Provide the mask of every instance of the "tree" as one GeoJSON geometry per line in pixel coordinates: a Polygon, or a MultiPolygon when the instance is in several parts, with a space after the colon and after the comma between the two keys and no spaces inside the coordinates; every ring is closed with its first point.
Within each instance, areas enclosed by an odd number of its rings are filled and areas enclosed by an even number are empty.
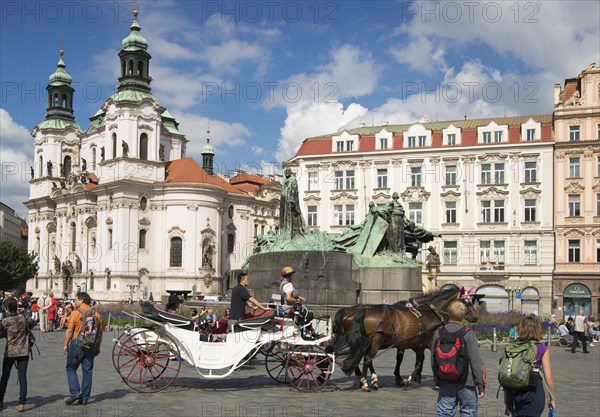
{"type": "Polygon", "coordinates": [[[16,246],[9,242],[0,242],[0,289],[2,292],[24,286],[27,280],[35,276],[38,271],[38,265],[37,254],[33,253],[29,254],[26,249],[16,246]]]}

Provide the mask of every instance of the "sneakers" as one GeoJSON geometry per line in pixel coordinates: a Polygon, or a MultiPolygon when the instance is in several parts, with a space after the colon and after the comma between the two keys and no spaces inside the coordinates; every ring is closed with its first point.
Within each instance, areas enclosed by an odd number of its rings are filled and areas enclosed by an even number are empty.
{"type": "Polygon", "coordinates": [[[595,347],[595,344],[594,343],[590,343],[589,346],[591,347],[595,347]]]}
{"type": "Polygon", "coordinates": [[[24,404],[20,404],[15,407],[16,412],[17,411],[20,412],[24,412],[25,410],[25,406],[24,404]]]}
{"type": "Polygon", "coordinates": [[[65,404],[68,405],[73,405],[80,402],[80,396],[71,396],[65,400],[65,404]]]}

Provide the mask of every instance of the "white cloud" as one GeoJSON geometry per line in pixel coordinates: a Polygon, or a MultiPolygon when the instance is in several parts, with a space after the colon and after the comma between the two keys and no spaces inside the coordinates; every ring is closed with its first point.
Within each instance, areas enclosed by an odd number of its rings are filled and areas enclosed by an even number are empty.
{"type": "Polygon", "coordinates": [[[30,167],[32,163],[33,140],[28,130],[14,121],[11,115],[4,109],[0,107],[0,143],[1,147],[0,158],[0,200],[15,210],[21,217],[25,217],[27,211],[22,203],[29,198],[29,191],[30,167]]]}
{"type": "Polygon", "coordinates": [[[444,59],[445,49],[438,44],[434,42],[426,36],[419,36],[413,39],[404,47],[395,47],[390,50],[391,55],[395,58],[398,63],[404,64],[413,70],[427,73],[431,73],[437,70],[445,70],[446,66],[444,59]]]}

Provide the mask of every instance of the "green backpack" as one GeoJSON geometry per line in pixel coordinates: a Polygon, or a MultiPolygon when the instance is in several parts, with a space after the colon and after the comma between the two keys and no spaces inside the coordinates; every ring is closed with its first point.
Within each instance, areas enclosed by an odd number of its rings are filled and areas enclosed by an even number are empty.
{"type": "Polygon", "coordinates": [[[525,390],[530,389],[536,386],[537,378],[539,371],[535,363],[537,356],[537,347],[535,342],[529,342],[517,341],[510,344],[505,348],[504,355],[500,358],[498,378],[500,385],[507,390],[525,390]]]}

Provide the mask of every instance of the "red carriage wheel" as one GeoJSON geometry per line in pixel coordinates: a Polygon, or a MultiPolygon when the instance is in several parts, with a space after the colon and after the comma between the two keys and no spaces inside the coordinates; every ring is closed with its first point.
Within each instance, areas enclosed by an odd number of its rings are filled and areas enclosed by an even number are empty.
{"type": "Polygon", "coordinates": [[[143,330],[129,336],[125,341],[120,344],[119,351],[117,355],[117,371],[128,386],[139,392],[157,392],[166,388],[176,379],[181,367],[181,362],[179,348],[169,336],[161,335],[149,330],[143,330]]]}
{"type": "Polygon", "coordinates": [[[328,382],[330,375],[330,371],[332,368],[332,359],[320,346],[300,346],[288,354],[287,362],[288,378],[292,386],[301,391],[315,391],[320,389],[328,382]]]}
{"type": "Polygon", "coordinates": [[[267,350],[265,354],[265,365],[267,372],[271,378],[280,383],[288,383],[289,381],[287,374],[287,357],[289,353],[289,349],[283,349],[279,343],[273,343],[267,350]]]}

